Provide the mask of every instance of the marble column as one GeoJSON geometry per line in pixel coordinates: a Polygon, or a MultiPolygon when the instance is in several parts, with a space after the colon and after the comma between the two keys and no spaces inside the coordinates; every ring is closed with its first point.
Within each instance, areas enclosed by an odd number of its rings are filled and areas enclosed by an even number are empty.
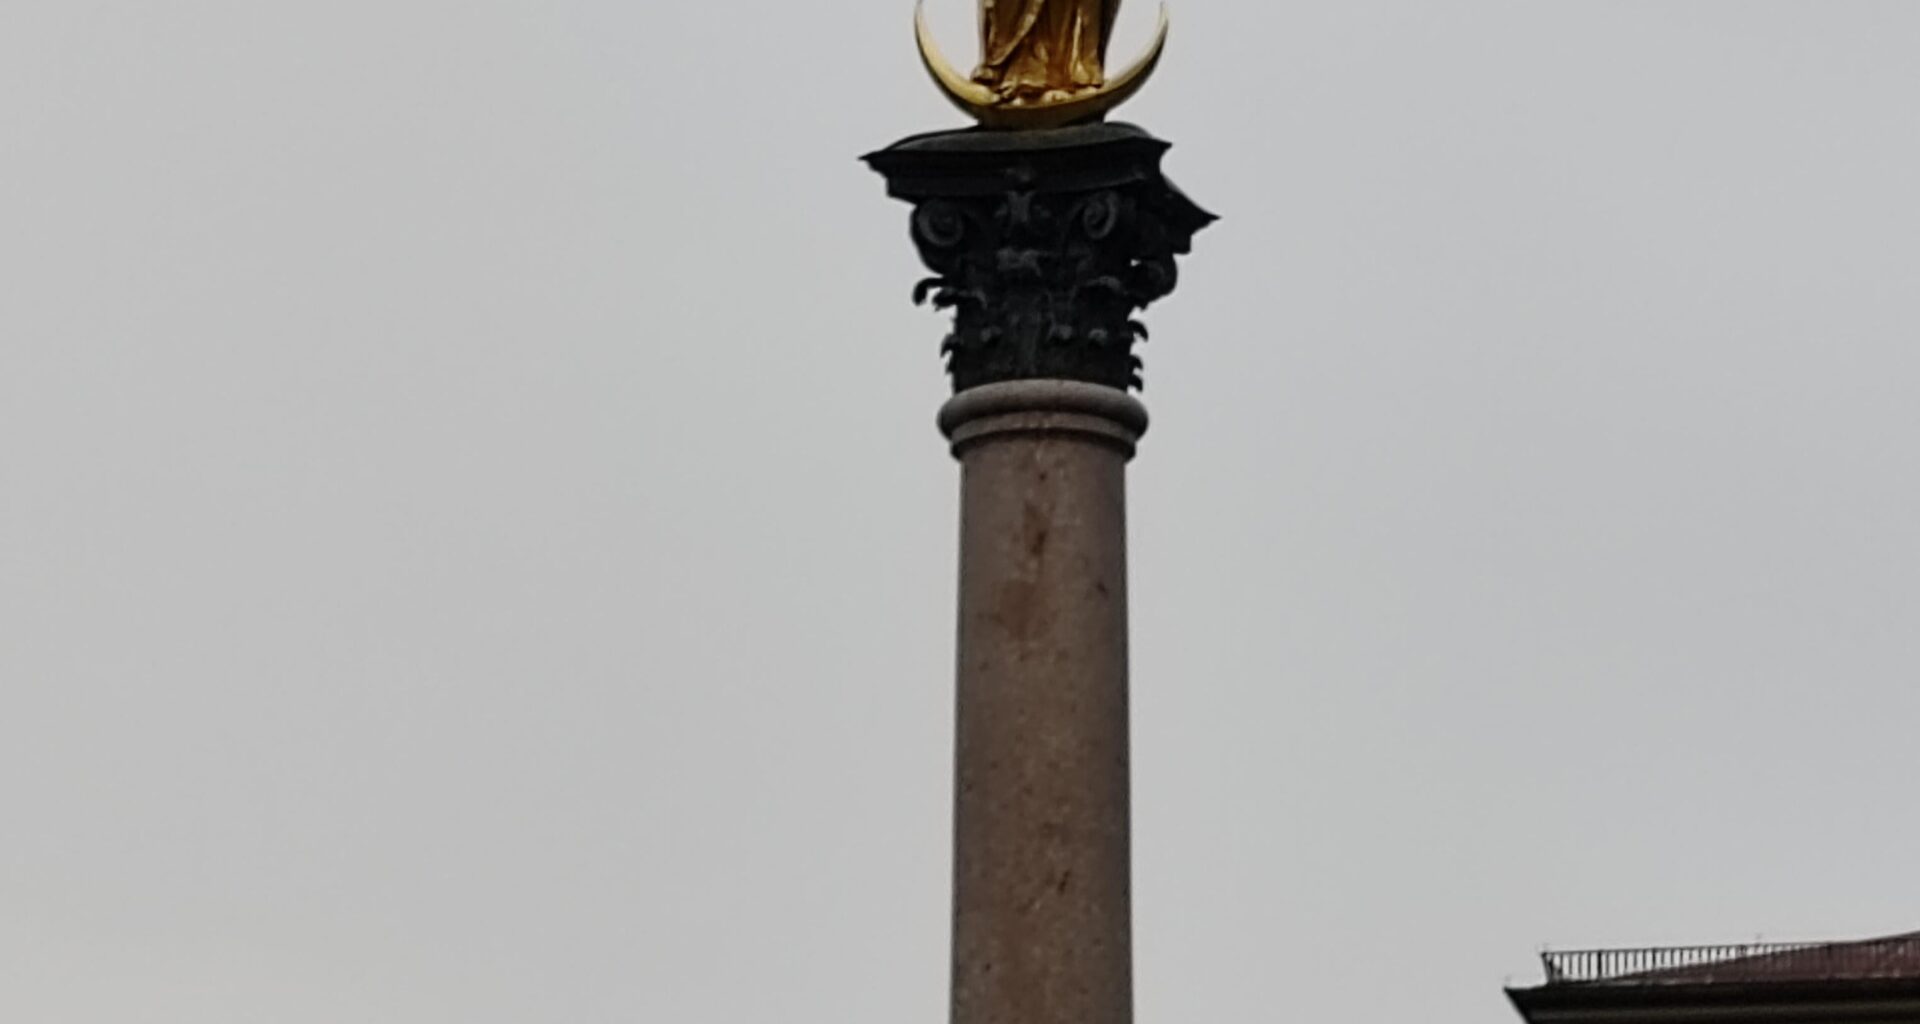
{"type": "Polygon", "coordinates": [[[954,313],[944,350],[956,393],[939,417],[962,469],[956,752],[951,1024],[1131,1024],[1132,992],[1125,470],[1147,425],[1146,409],[1129,393],[1142,382],[1135,349],[1147,331],[1134,314],[1171,293],[1194,234],[1214,220],[1164,178],[1159,165],[1169,145],[1134,126],[1096,123],[1041,131],[960,131],[913,137],[866,158],[888,181],[890,195],[913,203],[912,233],[922,260],[934,275],[915,288],[915,299],[954,313]]]}
{"type": "Polygon", "coordinates": [[[952,1020],[957,1024],[1125,1024],[1132,1019],[1130,890],[1128,658],[1125,468],[1147,423],[1145,407],[1121,390],[1077,381],[1035,380],[993,384],[964,392],[946,405],[940,422],[962,467],[953,918],[952,1020]]]}

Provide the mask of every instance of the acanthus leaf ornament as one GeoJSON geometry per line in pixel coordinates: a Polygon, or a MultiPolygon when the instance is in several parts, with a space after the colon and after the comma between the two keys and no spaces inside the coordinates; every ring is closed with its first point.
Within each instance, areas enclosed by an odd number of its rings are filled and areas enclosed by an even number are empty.
{"type": "Polygon", "coordinates": [[[912,203],[911,233],[923,263],[934,274],[914,287],[913,300],[953,314],[952,328],[942,347],[956,392],[1005,381],[1046,379],[1082,381],[1124,390],[1142,385],[1136,347],[1147,335],[1136,314],[1173,292],[1180,278],[1177,258],[1190,252],[1194,235],[1216,219],[1171,185],[1160,169],[1168,145],[1135,126],[1103,122],[1042,131],[957,131],[915,136],[866,158],[889,182],[889,194],[912,203]]]}

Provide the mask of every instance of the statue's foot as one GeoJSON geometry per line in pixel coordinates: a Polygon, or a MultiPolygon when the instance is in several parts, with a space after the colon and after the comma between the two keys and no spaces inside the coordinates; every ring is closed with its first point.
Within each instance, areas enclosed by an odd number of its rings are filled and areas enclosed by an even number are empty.
{"type": "Polygon", "coordinates": [[[1037,102],[1043,104],[1049,104],[1067,101],[1084,95],[1090,92],[1096,91],[1096,87],[1088,86],[1078,86],[1068,89],[1050,89],[1041,94],[1037,102]]]}

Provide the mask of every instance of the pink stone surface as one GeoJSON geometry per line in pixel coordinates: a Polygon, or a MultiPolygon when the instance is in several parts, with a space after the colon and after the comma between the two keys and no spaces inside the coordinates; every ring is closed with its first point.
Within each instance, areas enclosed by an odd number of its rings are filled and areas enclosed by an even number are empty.
{"type": "Polygon", "coordinates": [[[1136,401],[1109,388],[1041,382],[996,386],[998,395],[973,396],[969,408],[944,418],[963,466],[958,675],[952,1020],[956,1024],[1126,1024],[1132,1017],[1131,962],[1125,467],[1145,418],[1136,401]]]}

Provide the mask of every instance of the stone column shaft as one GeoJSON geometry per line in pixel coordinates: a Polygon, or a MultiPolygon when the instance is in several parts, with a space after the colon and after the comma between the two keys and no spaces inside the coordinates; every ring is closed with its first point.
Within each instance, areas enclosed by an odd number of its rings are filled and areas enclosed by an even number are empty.
{"type": "Polygon", "coordinates": [[[1028,381],[993,385],[962,393],[941,416],[963,468],[958,657],[952,1024],[1127,1024],[1132,1020],[1125,467],[1147,422],[1144,407],[1120,390],[1070,381],[1028,381]]]}

